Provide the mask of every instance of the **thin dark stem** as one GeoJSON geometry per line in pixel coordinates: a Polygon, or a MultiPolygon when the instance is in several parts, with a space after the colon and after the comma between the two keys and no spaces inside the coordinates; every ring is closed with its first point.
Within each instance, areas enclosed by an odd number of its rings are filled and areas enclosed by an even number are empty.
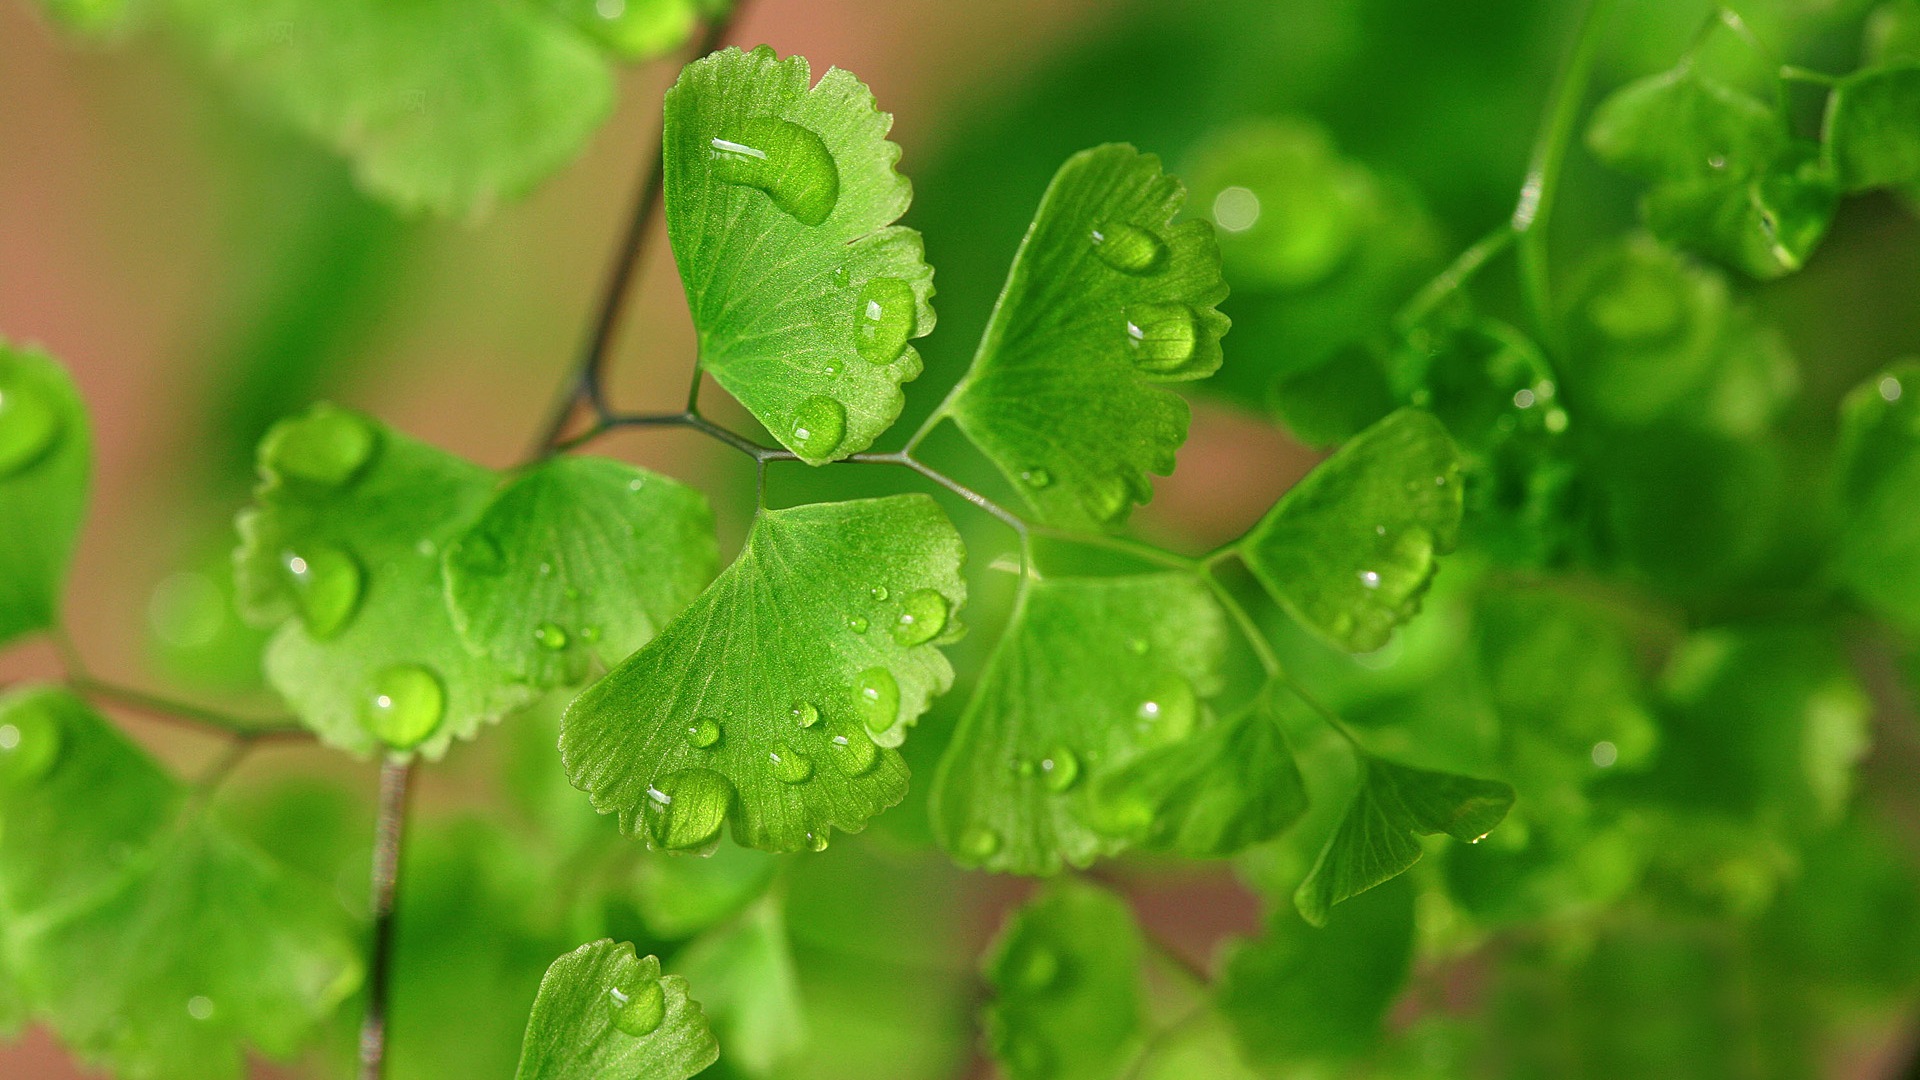
{"type": "Polygon", "coordinates": [[[406,822],[413,759],[389,758],[382,763],[378,814],[371,877],[372,936],[368,969],[369,1001],[360,1036],[359,1057],[359,1080],[381,1080],[384,1071],[395,908],[398,894],[398,874],[406,822]]]}
{"type": "Polygon", "coordinates": [[[1413,328],[1458,291],[1487,263],[1509,246],[1517,234],[1510,223],[1501,226],[1465,250],[1446,268],[1410,299],[1395,316],[1394,324],[1403,333],[1413,328]]]}
{"type": "Polygon", "coordinates": [[[147,692],[103,682],[88,675],[75,673],[69,676],[68,686],[75,692],[97,703],[118,706],[156,719],[203,728],[211,728],[225,734],[250,740],[311,738],[311,734],[290,718],[252,719],[237,717],[217,710],[156,695],[147,692]]]}

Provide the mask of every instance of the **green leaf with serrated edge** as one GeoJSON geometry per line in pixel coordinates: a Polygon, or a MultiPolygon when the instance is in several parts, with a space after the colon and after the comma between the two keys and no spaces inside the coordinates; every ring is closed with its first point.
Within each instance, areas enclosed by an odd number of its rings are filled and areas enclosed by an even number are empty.
{"type": "Polygon", "coordinates": [[[237,519],[242,543],[236,553],[236,577],[243,613],[266,626],[279,622],[265,660],[269,681],[324,743],[362,754],[384,745],[440,758],[455,738],[467,738],[530,698],[531,690],[487,658],[475,656],[460,640],[446,602],[441,552],[483,512],[493,492],[495,474],[348,411],[323,404],[270,430],[261,441],[255,503],[237,519]]]}
{"type": "Polygon", "coordinates": [[[1765,281],[1799,270],[1826,234],[1838,199],[1832,179],[1811,144],[1799,144],[1765,172],[1747,176],[1711,176],[1656,185],[1642,200],[1641,211],[1649,229],[1663,241],[1716,259],[1765,281]]]}
{"type": "Polygon", "coordinates": [[[90,431],[84,407],[67,373],[52,358],[36,350],[15,348],[0,340],[0,520],[6,523],[0,530],[0,645],[29,631],[51,628],[58,622],[61,588],[83,517],[92,457],[90,431]]]}
{"type": "Polygon", "coordinates": [[[713,576],[718,558],[711,511],[703,494],[669,478],[606,458],[554,458],[530,469],[498,493],[474,525],[445,551],[446,589],[456,627],[469,648],[521,678],[541,687],[579,683],[595,655],[610,666],[631,654],[688,604],[713,576]]]}
{"type": "Polygon", "coordinates": [[[1871,376],[1848,394],[1841,408],[1841,433],[1834,467],[1835,486],[1843,521],[1834,562],[1836,576],[1848,591],[1868,607],[1908,628],[1920,628],[1920,576],[1912,571],[1920,562],[1920,515],[1913,511],[1920,503],[1920,360],[1905,359],[1871,376]]]}
{"type": "Polygon", "coordinates": [[[850,73],[833,67],[809,90],[810,68],[802,56],[779,59],[765,46],[746,54],[733,47],[689,65],[666,97],[664,138],[666,222],[699,339],[700,364],[781,442],[807,462],[818,465],[865,449],[896,420],[905,402],[900,386],[921,373],[920,355],[908,342],[933,330],[932,277],[918,232],[893,225],[911,202],[911,184],[894,170],[900,148],[885,139],[893,118],[877,109],[869,89],[850,73]]]}
{"type": "Polygon", "coordinates": [[[1094,829],[1090,790],[1097,778],[1155,747],[1179,745],[1205,724],[1203,700],[1221,690],[1220,668],[1227,641],[1225,618],[1203,584],[1191,574],[1173,572],[1114,578],[1055,578],[1029,581],[943,756],[931,795],[934,826],[941,843],[961,863],[998,871],[1033,874],[1054,873],[1064,863],[1081,867],[1127,846],[1124,838],[1094,829]]]}
{"type": "Polygon", "coordinates": [[[1367,1050],[1379,1037],[1383,1019],[1404,985],[1412,959],[1414,931],[1414,892],[1403,878],[1359,896],[1330,914],[1323,927],[1311,926],[1284,906],[1269,915],[1263,936],[1232,944],[1225,955],[1215,997],[1249,1062],[1266,1065],[1350,1056],[1367,1050]]]}
{"type": "Polygon", "coordinates": [[[0,706],[0,725],[18,736],[0,759],[0,897],[9,961],[36,1016],[48,1022],[77,1054],[127,1075],[163,1080],[201,1080],[242,1075],[244,1042],[275,1058],[290,1056],[357,985],[361,972],[356,934],[335,899],[224,832],[200,807],[186,802],[184,789],[95,713],[65,692],[38,689],[12,693],[0,706]]]}
{"type": "Polygon", "coordinates": [[[1830,95],[1822,134],[1832,161],[1835,178],[1843,190],[1853,192],[1920,181],[1920,61],[1909,61],[1857,72],[1840,80],[1830,95]]]}
{"type": "Polygon", "coordinates": [[[378,0],[166,0],[168,21],[252,102],[347,156],[363,186],[396,205],[453,214],[470,212],[524,191],[575,156],[612,106],[613,84],[609,66],[583,35],[532,4],[421,0],[398,5],[378,0]]]}
{"type": "Polygon", "coordinates": [[[618,812],[624,830],[665,848],[701,848],[718,836],[725,815],[734,820],[733,835],[743,845],[782,852],[820,847],[835,828],[853,832],[905,794],[907,770],[896,749],[931,700],[951,685],[952,667],[935,644],[956,637],[965,591],[962,541],[940,508],[927,496],[904,495],[761,512],[738,559],[655,639],[579,696],[567,710],[559,747],[569,775],[603,813],[618,812]]]}
{"type": "Polygon", "coordinates": [[[1185,197],[1179,181],[1162,174],[1158,158],[1115,143],[1080,152],[1063,165],[1047,189],[1014,262],[971,367],[951,397],[950,414],[963,431],[1002,471],[1046,522],[1062,527],[1114,527],[1152,493],[1147,473],[1170,474],[1190,419],[1186,401],[1158,383],[1205,378],[1219,368],[1228,319],[1214,308],[1228,296],[1211,224],[1201,219],[1172,223],[1185,197]]]}
{"type": "Polygon", "coordinates": [[[1149,750],[1095,778],[1089,817],[1099,829],[1114,828],[1150,848],[1173,851],[1190,858],[1220,858],[1279,835],[1297,821],[1306,809],[1306,792],[1294,758],[1264,693],[1241,714],[1199,730],[1183,740],[1149,750]]]}
{"type": "Polygon", "coordinates": [[[1332,906],[1394,878],[1417,862],[1423,853],[1417,836],[1445,833],[1461,841],[1477,842],[1503,819],[1514,800],[1514,789],[1506,783],[1399,765],[1364,753],[1360,787],[1337,828],[1295,894],[1295,903],[1302,917],[1315,926],[1324,926],[1332,906]]]}
{"type": "Polygon", "coordinates": [[[764,1075],[789,1059],[806,1044],[809,1034],[781,898],[770,896],[762,899],[734,922],[708,931],[675,957],[675,968],[701,989],[702,1001],[720,1032],[728,1063],[751,1075],[764,1075]]]}
{"type": "Polygon", "coordinates": [[[690,997],[687,979],[662,975],[659,960],[653,956],[637,957],[633,944],[601,939],[556,959],[543,976],[527,1027],[515,1080],[687,1080],[718,1059],[719,1046],[698,1003],[690,997]]]}
{"type": "Polygon", "coordinates": [[[1404,408],[1368,428],[1293,487],[1239,544],[1244,560],[1269,593],[1302,623],[1348,652],[1368,652],[1385,645],[1394,627],[1413,615],[1437,568],[1437,557],[1453,549],[1462,515],[1461,459],[1445,428],[1429,413],[1404,408]]]}
{"type": "Polygon", "coordinates": [[[1111,1080],[1140,1048],[1144,1016],[1139,969],[1143,953],[1142,937],[1125,902],[1106,890],[1070,877],[1056,881],[1012,915],[984,959],[984,975],[995,996],[984,1009],[985,1037],[994,1058],[1012,1080],[1111,1080]]]}
{"type": "Polygon", "coordinates": [[[634,874],[634,902],[649,930],[667,939],[685,938],[733,916],[768,890],[775,876],[778,861],[769,854],[723,842],[708,856],[664,852],[642,860],[634,874]]]}

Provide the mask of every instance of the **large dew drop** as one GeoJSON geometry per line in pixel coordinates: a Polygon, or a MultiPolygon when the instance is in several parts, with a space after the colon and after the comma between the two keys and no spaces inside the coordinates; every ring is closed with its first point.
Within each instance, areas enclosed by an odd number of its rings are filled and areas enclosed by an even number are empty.
{"type": "Polygon", "coordinates": [[[1148,373],[1165,374],[1176,372],[1191,360],[1195,354],[1198,335],[1195,316],[1191,308],[1179,303],[1136,303],[1125,308],[1125,332],[1135,367],[1148,373]]]}
{"type": "Polygon", "coordinates": [[[36,782],[51,772],[59,757],[62,745],[61,730],[57,719],[42,701],[30,701],[11,709],[0,718],[0,789],[20,790],[36,782]]]}
{"type": "Polygon", "coordinates": [[[274,431],[268,444],[268,466],[280,475],[321,487],[340,487],[354,480],[369,463],[377,447],[379,434],[368,421],[355,414],[322,404],[300,418],[284,423],[274,431]]]}
{"type": "Polygon", "coordinates": [[[860,673],[853,686],[853,708],[868,730],[878,734],[887,731],[897,722],[900,705],[900,691],[897,680],[889,670],[883,667],[873,667],[860,673]]]}
{"type": "Polygon", "coordinates": [[[1168,249],[1161,239],[1148,230],[1127,223],[1111,223],[1092,230],[1091,241],[1100,260],[1113,269],[1132,275],[1152,274],[1164,265],[1168,257],[1168,249]]]}
{"type": "Polygon", "coordinates": [[[438,677],[426,669],[416,665],[398,665],[384,670],[374,679],[366,710],[367,726],[374,735],[395,749],[408,749],[422,742],[438,727],[445,713],[445,691],[438,677]]]}
{"type": "Polygon", "coordinates": [[[37,462],[58,438],[61,426],[60,415],[54,404],[41,389],[17,377],[0,380],[0,478],[18,473],[37,462]]]}
{"type": "Polygon", "coordinates": [[[807,781],[813,776],[813,764],[810,758],[784,745],[769,753],[769,760],[774,776],[783,782],[797,785],[807,781]]]}
{"type": "Polygon", "coordinates": [[[740,122],[709,142],[714,177],[722,182],[755,188],[765,193],[776,206],[805,225],[818,226],[830,216],[837,203],[840,181],[833,156],[817,133],[797,123],[774,117],[755,117],[740,122]]]}
{"type": "Polygon", "coordinates": [[[281,560],[293,589],[296,607],[304,627],[316,640],[329,640],[344,629],[357,609],[364,589],[364,572],[355,558],[341,548],[321,542],[285,552],[281,560]]]}
{"type": "Polygon", "coordinates": [[[901,355],[915,328],[915,295],[911,286],[901,278],[879,277],[866,282],[856,300],[854,315],[854,341],[856,350],[862,358],[876,365],[890,364],[901,355]]]}
{"type": "Polygon", "coordinates": [[[734,796],[732,784],[718,773],[702,768],[688,768],[661,778],[650,790],[646,807],[648,832],[657,846],[670,849],[692,849],[704,846],[718,835],[734,796]]]}
{"type": "Polygon", "coordinates": [[[1078,756],[1070,749],[1064,746],[1056,746],[1045,758],[1040,759],[1039,768],[1043,785],[1051,792],[1062,793],[1071,789],[1078,781],[1081,771],[1078,756]]]}
{"type": "Polygon", "coordinates": [[[849,726],[844,728],[836,726],[833,730],[829,743],[833,759],[845,774],[852,775],[861,775],[872,769],[878,760],[878,749],[870,737],[856,727],[849,726]]]}
{"type": "Polygon", "coordinates": [[[687,729],[687,737],[690,745],[698,749],[709,749],[719,742],[723,734],[721,726],[715,719],[703,717],[695,720],[687,729]]]}
{"type": "Polygon", "coordinates": [[[902,601],[902,609],[893,629],[893,636],[896,642],[904,646],[916,646],[931,641],[945,629],[949,614],[949,602],[940,592],[930,589],[921,589],[908,594],[902,601]]]}
{"type": "Polygon", "coordinates": [[[792,431],[794,449],[805,458],[825,458],[831,456],[844,439],[846,424],[846,410],[838,400],[822,395],[815,395],[802,402],[795,415],[792,431]]]}
{"type": "Polygon", "coordinates": [[[811,728],[820,720],[819,709],[811,702],[797,701],[790,708],[790,715],[801,728],[811,728]]]}
{"type": "Polygon", "coordinates": [[[617,987],[610,988],[609,995],[612,1008],[612,1022],[615,1028],[629,1036],[642,1037],[654,1032],[663,1021],[666,1007],[665,995],[661,984],[657,980],[644,983],[629,993],[617,987]]]}
{"type": "Polygon", "coordinates": [[[1193,730],[1198,716],[1198,698],[1190,682],[1178,675],[1170,675],[1158,681],[1147,697],[1136,708],[1135,717],[1141,731],[1153,745],[1181,741],[1193,730]]]}

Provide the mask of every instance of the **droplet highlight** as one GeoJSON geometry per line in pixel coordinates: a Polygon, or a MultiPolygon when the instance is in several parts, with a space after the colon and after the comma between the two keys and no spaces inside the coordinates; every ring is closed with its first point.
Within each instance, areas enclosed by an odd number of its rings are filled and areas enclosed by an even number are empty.
{"type": "Polygon", "coordinates": [[[818,708],[812,703],[804,701],[797,701],[790,708],[790,715],[801,728],[811,728],[820,720],[820,714],[818,708]]]}
{"type": "Polygon", "coordinates": [[[50,773],[57,762],[62,748],[61,727],[48,706],[41,701],[28,701],[9,710],[0,722],[0,786],[16,790],[35,783],[50,773]]]}
{"type": "Polygon", "coordinates": [[[1190,682],[1173,674],[1162,679],[1136,708],[1135,715],[1140,731],[1156,743],[1169,743],[1184,739],[1194,728],[1198,714],[1198,698],[1190,682]]]}
{"type": "Polygon", "coordinates": [[[1096,255],[1106,265],[1118,271],[1132,275],[1145,275],[1155,272],[1164,265],[1168,257],[1168,249],[1160,238],[1148,230],[1126,223],[1109,223],[1093,230],[1091,238],[1096,255]]]}
{"type": "Polygon", "coordinates": [[[702,717],[695,720],[687,729],[687,738],[690,745],[698,749],[709,749],[718,743],[722,736],[722,727],[714,718],[702,717]]]}
{"type": "Polygon", "coordinates": [[[1158,375],[1175,372],[1194,358],[1199,335],[1196,317],[1192,309],[1180,303],[1136,303],[1125,308],[1125,331],[1134,367],[1158,375]]]}
{"type": "Polygon", "coordinates": [[[720,774],[704,768],[690,768],[677,771],[656,781],[650,790],[650,801],[645,804],[648,831],[657,846],[670,849],[691,849],[703,847],[718,835],[734,796],[732,784],[720,774]],[[658,792],[660,797],[652,797],[651,792],[658,792]]]}
{"type": "Polygon", "coordinates": [[[844,439],[846,427],[846,409],[838,400],[822,395],[816,395],[803,401],[796,413],[792,428],[794,450],[805,458],[829,458],[844,439]]]}
{"type": "Polygon", "coordinates": [[[658,1029],[665,1016],[666,1003],[663,988],[657,980],[640,985],[630,995],[615,987],[609,991],[612,1004],[612,1023],[620,1032],[633,1037],[643,1037],[658,1029]]]}
{"type": "Polygon", "coordinates": [[[423,667],[415,665],[401,665],[388,668],[375,677],[366,710],[367,727],[375,736],[396,749],[409,749],[425,739],[439,726],[445,712],[445,691],[438,677],[423,667]]]}
{"type": "Polygon", "coordinates": [[[861,672],[855,680],[852,694],[854,711],[868,730],[878,734],[889,730],[897,722],[900,706],[900,688],[894,675],[885,667],[874,667],[861,672]]]}
{"type": "Polygon", "coordinates": [[[805,225],[820,226],[831,214],[837,204],[840,182],[835,160],[820,135],[803,125],[775,117],[755,117],[740,122],[709,141],[713,175],[722,182],[754,188],[765,193],[775,206],[805,225]]]}
{"type": "Polygon", "coordinates": [[[799,784],[807,781],[813,776],[814,766],[810,758],[786,746],[782,746],[769,753],[768,757],[774,776],[781,781],[790,784],[799,784]]]}
{"type": "Polygon", "coordinates": [[[854,726],[843,729],[836,728],[829,740],[830,751],[834,760],[843,772],[849,775],[861,775],[871,770],[878,761],[878,748],[869,736],[854,726]]]}
{"type": "Polygon", "coordinates": [[[1079,758],[1071,749],[1064,746],[1056,746],[1039,761],[1039,771],[1043,786],[1050,792],[1063,793],[1071,789],[1077,782],[1081,773],[1079,758]]]}
{"type": "Polygon", "coordinates": [[[569,636],[564,629],[551,621],[540,624],[534,631],[534,639],[541,648],[550,651],[564,650],[569,642],[569,636]]]}
{"type": "Polygon", "coordinates": [[[875,365],[890,364],[901,356],[915,329],[916,299],[912,287],[903,279],[880,277],[867,281],[856,298],[853,325],[855,350],[862,358],[875,365]]]}
{"type": "Polygon", "coordinates": [[[328,640],[338,635],[351,621],[364,591],[364,572],[357,560],[345,550],[328,544],[317,543],[283,553],[281,561],[292,587],[296,609],[303,625],[316,640],[328,640]]]}
{"type": "Polygon", "coordinates": [[[967,827],[959,839],[959,852],[962,856],[975,861],[984,860],[991,857],[999,851],[1002,842],[998,833],[990,827],[979,825],[967,827]]]}
{"type": "Polygon", "coordinates": [[[902,602],[902,608],[893,630],[893,637],[898,644],[911,647],[931,641],[945,629],[949,615],[949,604],[944,595],[933,589],[921,589],[907,595],[902,602]]]}
{"type": "Polygon", "coordinates": [[[865,634],[869,628],[869,621],[865,616],[855,615],[847,618],[847,628],[855,634],[865,634]]]}

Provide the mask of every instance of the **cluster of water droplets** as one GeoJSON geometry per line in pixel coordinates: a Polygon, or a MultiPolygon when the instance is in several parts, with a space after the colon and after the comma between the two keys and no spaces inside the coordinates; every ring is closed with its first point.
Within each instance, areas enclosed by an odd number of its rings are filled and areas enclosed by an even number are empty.
{"type": "MultiPolygon", "coordinates": [[[[1179,374],[1196,356],[1201,336],[1197,313],[1191,306],[1176,301],[1142,300],[1127,304],[1118,314],[1129,354],[1136,369],[1149,375],[1167,376],[1179,374]]],[[[1151,277],[1166,271],[1172,260],[1168,244],[1153,231],[1125,222],[1107,222],[1093,229],[1089,235],[1093,250],[1099,261],[1119,273],[1137,278],[1151,277]]]]}

